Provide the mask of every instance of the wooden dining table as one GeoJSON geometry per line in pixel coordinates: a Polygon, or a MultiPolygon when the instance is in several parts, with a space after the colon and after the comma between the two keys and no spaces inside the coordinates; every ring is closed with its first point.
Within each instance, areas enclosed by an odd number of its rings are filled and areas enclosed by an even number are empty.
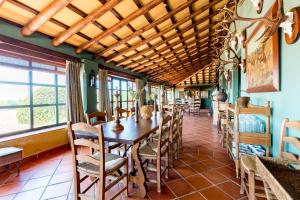
{"type": "MultiPolygon", "coordinates": [[[[139,153],[139,147],[141,142],[145,139],[149,137],[151,133],[155,132],[159,128],[159,124],[160,118],[162,114],[158,112],[153,115],[151,119],[144,119],[140,118],[136,123],[135,116],[131,117],[125,118],[120,119],[120,123],[124,126],[123,130],[119,132],[114,132],[113,127],[116,121],[110,121],[102,124],[103,128],[104,136],[104,140],[108,142],[114,142],[128,145],[132,145],[131,153],[131,157],[134,162],[134,168],[133,166],[129,177],[129,181],[135,183],[139,189],[136,195],[143,198],[146,197],[147,192],[147,188],[145,183],[146,179],[145,173],[139,153]]],[[[75,136],[78,138],[94,139],[98,139],[98,132],[96,131],[94,132],[75,132],[75,136]]],[[[130,164],[133,165],[133,163],[130,164]]]]}

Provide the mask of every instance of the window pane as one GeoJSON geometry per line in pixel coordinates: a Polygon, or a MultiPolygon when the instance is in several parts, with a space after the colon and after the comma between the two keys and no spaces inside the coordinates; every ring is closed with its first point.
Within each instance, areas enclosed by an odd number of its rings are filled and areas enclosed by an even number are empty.
{"type": "Polygon", "coordinates": [[[33,104],[55,104],[56,102],[55,91],[55,87],[36,86],[35,86],[33,88],[33,104]]]}
{"type": "Polygon", "coordinates": [[[127,101],[123,102],[122,103],[122,108],[128,110],[127,101]]]}
{"type": "Polygon", "coordinates": [[[127,90],[127,81],[121,81],[121,90],[127,90]]]}
{"type": "Polygon", "coordinates": [[[120,89],[119,81],[120,83],[120,81],[116,79],[113,79],[113,89],[117,89],[116,88],[120,89]]]}
{"type": "Polygon", "coordinates": [[[58,110],[59,114],[59,123],[63,123],[67,121],[67,115],[66,106],[59,106],[58,110]]]}
{"type": "Polygon", "coordinates": [[[51,70],[55,70],[55,67],[50,65],[40,63],[32,62],[32,66],[35,68],[38,68],[51,70]]]}
{"type": "Polygon", "coordinates": [[[47,106],[45,107],[34,107],[33,111],[34,121],[34,128],[40,127],[43,126],[51,125],[56,124],[56,111],[55,106],[47,106]]]}
{"type": "Polygon", "coordinates": [[[66,88],[64,87],[58,87],[58,103],[64,103],[65,105],[66,101],[66,88]]]}
{"type": "Polygon", "coordinates": [[[29,61],[24,60],[17,58],[10,57],[4,56],[0,56],[0,62],[19,65],[25,66],[29,66],[29,61]]]}
{"type": "Polygon", "coordinates": [[[27,70],[23,70],[10,67],[0,66],[0,81],[18,82],[23,82],[28,83],[29,81],[29,71],[27,70]]]}
{"type": "Polygon", "coordinates": [[[62,86],[66,85],[66,76],[64,75],[60,75],[56,76],[58,77],[58,85],[64,85],[62,86]]]}
{"type": "Polygon", "coordinates": [[[53,85],[55,83],[54,79],[55,81],[55,74],[46,72],[34,71],[32,72],[33,76],[33,83],[42,84],[49,84],[53,85]]]}
{"type": "Polygon", "coordinates": [[[0,84],[0,106],[4,106],[21,105],[28,105],[30,101],[29,98],[29,86],[27,85],[6,84],[0,84]]]}
{"type": "Polygon", "coordinates": [[[136,91],[136,85],[134,81],[133,86],[133,90],[136,91]]]}
{"type": "Polygon", "coordinates": [[[127,91],[121,91],[122,101],[127,101],[127,91]]]}
{"type": "Polygon", "coordinates": [[[2,134],[18,131],[25,130],[30,128],[30,109],[28,108],[16,108],[12,109],[0,109],[0,137],[1,135],[2,134]]]}

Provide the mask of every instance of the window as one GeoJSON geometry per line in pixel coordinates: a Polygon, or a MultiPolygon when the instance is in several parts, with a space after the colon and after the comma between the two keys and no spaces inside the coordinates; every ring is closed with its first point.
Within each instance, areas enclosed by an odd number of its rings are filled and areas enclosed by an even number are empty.
{"type": "Polygon", "coordinates": [[[167,89],[167,96],[168,104],[172,104],[173,102],[173,93],[172,89],[168,88],[170,89],[167,89]]]}
{"type": "Polygon", "coordinates": [[[28,60],[24,60],[0,55],[0,133],[0,137],[7,134],[17,133],[29,131],[62,124],[66,123],[66,96],[65,69],[58,66],[53,66],[28,60]]]}
{"type": "Polygon", "coordinates": [[[160,103],[160,97],[161,99],[160,95],[161,97],[160,90],[159,86],[151,85],[151,93],[156,94],[158,98],[157,101],[158,106],[160,103]]]}
{"type": "Polygon", "coordinates": [[[117,77],[109,77],[108,82],[111,107],[112,113],[115,106],[114,103],[114,98],[113,94],[118,90],[119,95],[120,93],[119,100],[119,104],[120,108],[126,109],[129,110],[130,106],[131,108],[130,101],[131,101],[129,93],[130,88],[135,91],[136,89],[136,87],[135,82],[117,77]]]}

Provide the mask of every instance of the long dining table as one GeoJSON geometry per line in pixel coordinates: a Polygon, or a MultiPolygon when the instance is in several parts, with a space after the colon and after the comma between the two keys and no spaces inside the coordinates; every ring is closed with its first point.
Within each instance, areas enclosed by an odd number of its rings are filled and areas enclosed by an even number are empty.
{"type": "MultiPolygon", "coordinates": [[[[103,128],[104,136],[104,140],[108,142],[114,142],[127,145],[132,146],[131,153],[131,157],[134,162],[134,168],[133,166],[129,177],[129,181],[135,183],[138,187],[138,191],[135,195],[143,198],[146,197],[147,192],[147,188],[145,183],[146,181],[146,177],[145,172],[143,168],[142,162],[139,155],[139,147],[141,142],[145,139],[149,137],[151,133],[155,132],[159,127],[160,118],[162,114],[158,112],[153,115],[151,119],[144,119],[140,118],[136,123],[135,116],[120,119],[120,123],[124,126],[123,130],[119,132],[114,132],[113,127],[116,121],[110,121],[102,124],[103,128]]],[[[98,139],[98,133],[96,128],[94,132],[76,132],[75,134],[77,138],[98,139]]],[[[130,164],[133,165],[133,163],[130,164]]]]}

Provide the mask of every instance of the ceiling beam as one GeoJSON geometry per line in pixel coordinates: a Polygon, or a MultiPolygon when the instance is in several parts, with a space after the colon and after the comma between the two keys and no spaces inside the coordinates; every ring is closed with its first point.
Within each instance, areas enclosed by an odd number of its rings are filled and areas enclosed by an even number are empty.
{"type": "Polygon", "coordinates": [[[206,64],[205,66],[198,70],[194,73],[184,79],[179,82],[181,82],[188,79],[193,76],[199,73],[202,73],[202,77],[203,75],[203,70],[208,67],[210,66],[210,64],[206,64]]]}
{"type": "Polygon", "coordinates": [[[0,6],[6,1],[4,0],[0,0],[0,6]]]}
{"type": "MultiPolygon", "coordinates": [[[[144,63],[140,66],[136,68],[135,68],[131,71],[136,71],[141,72],[148,71],[150,67],[151,68],[150,70],[152,69],[159,68],[167,66],[168,65],[164,65],[164,61],[160,61],[158,62],[152,63],[155,64],[155,68],[153,65],[150,65],[144,66],[144,63]]],[[[187,51],[183,51],[179,53],[177,53],[178,56],[188,53],[189,53],[196,50],[198,48],[194,46],[191,48],[187,48],[187,51]]],[[[176,60],[177,64],[179,61],[177,60],[181,60],[186,59],[187,56],[183,56],[185,57],[180,57],[180,59],[177,58],[176,60]]],[[[168,59],[173,60],[174,56],[170,56],[172,57],[168,57],[168,59]]],[[[205,51],[201,51],[204,53],[205,53],[205,51]]],[[[194,58],[195,60],[195,56],[193,56],[194,58]]],[[[169,54],[169,53],[170,52],[166,53],[169,54]]],[[[164,56],[166,56],[165,54],[164,56]]]]}
{"type": "MultiPolygon", "coordinates": [[[[170,70],[162,69],[161,71],[151,74],[150,73],[151,77],[161,77],[166,76],[164,77],[172,76],[176,76],[181,74],[177,72],[181,72],[180,70],[184,69],[182,67],[179,71],[175,72],[175,74],[171,71],[170,70]]],[[[197,66],[201,65],[199,66],[205,65],[209,62],[205,60],[201,60],[200,62],[188,64],[188,65],[184,67],[187,68],[191,68],[191,66],[197,66]]],[[[198,72],[199,68],[196,67],[198,72]]],[[[194,69],[193,67],[192,70],[194,69]]]]}
{"type": "Polygon", "coordinates": [[[109,47],[104,50],[97,52],[95,56],[97,58],[100,56],[102,56],[107,52],[123,44],[124,44],[132,39],[153,28],[165,21],[169,19],[172,16],[176,14],[184,9],[189,6],[196,2],[198,0],[189,0],[189,1],[184,3],[173,10],[167,14],[158,19],[154,21],[142,28],[134,32],[123,39],[119,41],[114,44],[110,45],[109,47]]]}
{"type": "Polygon", "coordinates": [[[56,0],[51,3],[51,4],[47,6],[36,16],[25,26],[23,27],[21,31],[22,35],[27,36],[31,35],[33,33],[37,30],[46,22],[51,18],[58,12],[67,6],[72,0],[56,0]]]}
{"type": "MultiPolygon", "coordinates": [[[[200,30],[180,39],[177,41],[172,43],[168,46],[162,47],[164,48],[159,49],[160,52],[163,52],[182,43],[184,43],[184,41],[188,40],[200,34],[206,29],[213,25],[207,25],[200,30]]],[[[143,55],[152,50],[159,47],[167,42],[172,40],[176,38],[178,36],[175,34],[168,38],[164,41],[159,42],[151,48],[148,48],[141,51],[137,54],[134,54],[127,58],[131,59],[135,58],[141,55],[143,55]]],[[[140,66],[141,66],[139,62],[141,62],[147,59],[148,57],[148,63],[153,61],[150,61],[151,57],[155,56],[157,54],[154,52],[147,55],[147,58],[140,58],[131,62],[134,62],[127,65],[126,65],[125,69],[132,68],[134,67],[132,66],[138,64],[140,68],[140,66]]],[[[119,62],[118,62],[117,66],[119,66],[123,64],[129,60],[124,59],[119,62]]],[[[194,26],[190,26],[186,28],[181,32],[188,31],[194,26]]],[[[203,37],[202,35],[200,40],[204,39],[209,36],[205,35],[203,37]]],[[[190,41],[187,45],[190,45],[191,43],[190,41]]],[[[179,49],[183,47],[181,46],[181,47],[175,49],[179,49]]],[[[195,43],[194,40],[192,43],[195,43]]],[[[158,58],[154,59],[157,60],[157,59],[158,58]]],[[[144,63],[143,63],[144,65],[146,64],[144,63]]],[[[183,34],[182,32],[181,35],[183,34]]]]}
{"type": "Polygon", "coordinates": [[[145,13],[150,11],[153,8],[162,2],[162,0],[155,0],[151,1],[147,4],[143,6],[143,7],[132,13],[128,16],[112,26],[105,31],[101,33],[97,36],[96,37],[80,46],[76,49],[76,53],[80,53],[85,50],[87,49],[97,42],[106,37],[110,35],[116,31],[124,26],[128,25],[131,21],[140,16],[145,14],[145,13]]]}
{"type": "Polygon", "coordinates": [[[199,84],[198,73],[195,74],[196,79],[196,83],[199,84]]]}
{"type": "Polygon", "coordinates": [[[183,24],[189,20],[190,20],[190,17],[196,16],[200,14],[206,10],[213,6],[219,2],[219,0],[214,0],[213,3],[211,3],[208,5],[202,7],[198,10],[194,12],[191,16],[184,18],[180,20],[175,24],[165,29],[157,34],[151,36],[145,40],[138,43],[130,48],[125,49],[116,54],[110,55],[112,56],[107,57],[106,62],[109,62],[118,57],[132,51],[145,44],[157,38],[162,36],[170,31],[175,28],[178,27],[183,24]]]}
{"type": "Polygon", "coordinates": [[[123,0],[110,0],[99,8],[98,8],[95,10],[90,14],[76,23],[68,29],[59,34],[57,37],[56,36],[52,42],[53,46],[57,46],[61,44],[78,32],[83,28],[90,23],[94,22],[96,20],[106,13],[106,12],[110,10],[120,2],[123,0]]]}
{"type": "MultiPolygon", "coordinates": [[[[162,66],[156,67],[152,69],[149,71],[147,71],[147,73],[151,73],[154,72],[159,71],[159,72],[163,70],[172,68],[174,66],[169,66],[165,65],[167,66],[162,66]]],[[[189,61],[185,59],[186,60],[181,60],[181,65],[186,65],[184,64],[189,63],[189,61]]],[[[201,54],[197,54],[193,55],[194,60],[196,58],[197,58],[202,55],[202,52],[199,53],[201,54]]],[[[177,59],[175,63],[172,64],[180,63],[179,59],[178,61],[177,59]]],[[[194,62],[196,62],[200,61],[198,60],[196,61],[194,62]]],[[[201,62],[201,57],[200,60],[201,62]]],[[[205,57],[204,59],[206,59],[205,57]]]]}
{"type": "MultiPolygon", "coordinates": [[[[195,43],[195,41],[192,41],[188,43],[183,43],[185,44],[174,49],[167,52],[168,53],[163,54],[163,57],[165,57],[173,54],[173,51],[181,51],[179,50],[184,49],[186,50],[178,53],[177,54],[177,55],[181,55],[187,53],[189,49],[189,51],[198,50],[198,48],[202,48],[206,46],[206,44],[207,40],[203,41],[205,42],[200,43],[200,46],[196,45],[197,46],[187,47],[190,45],[195,43]]],[[[162,58],[160,57],[156,57],[151,60],[138,65],[138,67],[133,68],[133,71],[136,71],[142,69],[141,71],[144,71],[145,67],[146,69],[151,63],[157,65],[163,64],[163,61],[158,61],[162,58]]],[[[170,60],[174,58],[174,56],[170,56],[172,57],[166,57],[170,60]]],[[[175,46],[178,45],[177,43],[175,46]]]]}

